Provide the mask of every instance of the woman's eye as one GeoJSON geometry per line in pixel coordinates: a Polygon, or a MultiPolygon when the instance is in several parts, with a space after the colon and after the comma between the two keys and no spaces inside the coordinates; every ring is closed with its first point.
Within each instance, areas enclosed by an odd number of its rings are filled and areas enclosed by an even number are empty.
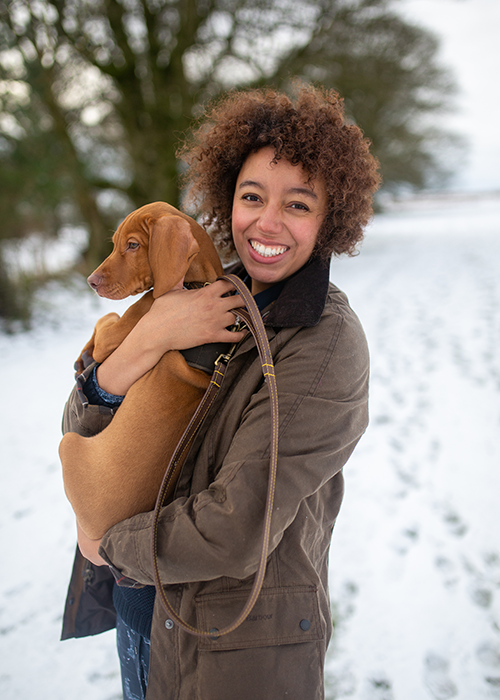
{"type": "Polygon", "coordinates": [[[292,207],[290,208],[297,209],[303,211],[309,211],[309,208],[304,204],[296,202],[295,202],[290,205],[292,207]]]}
{"type": "Polygon", "coordinates": [[[259,197],[257,195],[251,194],[246,194],[242,196],[242,199],[253,202],[259,201],[259,197]]]}

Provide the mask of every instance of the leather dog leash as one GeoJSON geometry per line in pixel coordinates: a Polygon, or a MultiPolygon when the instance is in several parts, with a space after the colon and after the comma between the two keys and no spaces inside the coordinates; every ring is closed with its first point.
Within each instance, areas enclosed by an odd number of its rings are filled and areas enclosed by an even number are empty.
{"type": "Polygon", "coordinates": [[[269,549],[271,520],[272,516],[277,470],[278,442],[278,395],[273,361],[262,318],[253,297],[244,283],[234,275],[227,275],[219,278],[231,282],[245,301],[246,309],[237,309],[233,313],[243,319],[253,335],[259,352],[263,373],[269,389],[271,416],[272,420],[271,431],[270,460],[267,495],[264,517],[259,562],[253,585],[248,598],[239,615],[228,625],[220,629],[200,630],[186,622],[177,614],[167,599],[161,581],[158,562],[158,531],[161,509],[167,496],[172,492],[183,462],[203,421],[219,390],[228,363],[236,346],[232,347],[229,353],[218,358],[213,375],[207,390],[176,448],[167,468],[156,502],[151,529],[152,559],[156,591],[165,610],[173,621],[180,627],[192,635],[216,639],[233,631],[247,618],[255,604],[263,585],[269,549]]]}

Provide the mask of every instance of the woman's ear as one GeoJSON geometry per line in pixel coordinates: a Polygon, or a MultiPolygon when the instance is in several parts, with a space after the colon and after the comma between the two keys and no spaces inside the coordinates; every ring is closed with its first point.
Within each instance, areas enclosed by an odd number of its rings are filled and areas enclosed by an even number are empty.
{"type": "Polygon", "coordinates": [[[164,216],[149,223],[150,231],[148,256],[154,282],[153,297],[157,298],[171,289],[184,279],[193,259],[199,253],[199,246],[191,231],[189,223],[183,218],[176,216],[164,216]]]}

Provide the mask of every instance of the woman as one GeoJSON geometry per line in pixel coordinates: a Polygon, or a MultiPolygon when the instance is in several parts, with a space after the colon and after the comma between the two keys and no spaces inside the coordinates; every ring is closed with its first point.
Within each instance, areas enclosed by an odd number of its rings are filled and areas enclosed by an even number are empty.
{"type": "MultiPolygon", "coordinates": [[[[252,290],[265,322],[275,363],[280,405],[279,461],[269,557],[263,589],[252,613],[236,631],[217,639],[197,639],[175,626],[155,600],[150,555],[151,513],[140,514],[112,527],[99,543],[90,541],[79,531],[79,547],[87,561],[78,555],[70,587],[63,638],[96,633],[112,627],[118,610],[118,635],[125,698],[143,697],[147,685],[147,700],[249,700],[284,697],[299,700],[323,698],[323,664],[332,626],[328,592],[328,549],[343,493],[342,469],[367,425],[368,355],[363,331],[344,294],[328,282],[330,255],[353,252],[371,215],[371,199],[378,185],[377,165],[359,128],[346,124],[338,95],[304,86],[293,100],[268,90],[232,94],[211,111],[182,152],[188,163],[189,195],[206,215],[206,224],[225,251],[234,247],[239,259],[236,270],[252,290]],[[140,589],[114,585],[110,572],[118,579],[140,589]]],[[[123,344],[86,380],[92,405],[84,410],[73,394],[65,410],[64,430],[72,430],[80,422],[88,435],[103,428],[111,419],[112,408],[135,381],[153,366],[165,351],[218,342],[239,342],[217,398],[186,461],[173,500],[162,509],[159,542],[160,571],[167,595],[185,621],[202,629],[230,622],[246,601],[257,567],[267,481],[270,428],[268,396],[253,338],[229,332],[236,300],[225,296],[232,286],[221,280],[199,291],[175,290],[160,297],[123,344]]]]}

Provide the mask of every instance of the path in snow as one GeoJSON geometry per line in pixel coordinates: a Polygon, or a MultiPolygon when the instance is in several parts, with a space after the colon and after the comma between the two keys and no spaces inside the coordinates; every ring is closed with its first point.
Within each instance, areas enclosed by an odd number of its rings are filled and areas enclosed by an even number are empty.
{"type": "Polygon", "coordinates": [[[333,538],[330,567],[333,598],[338,616],[338,632],[330,650],[329,676],[331,697],[382,700],[413,700],[457,698],[471,700],[500,697],[500,522],[498,504],[500,485],[500,200],[462,204],[448,210],[427,209],[381,216],[376,222],[358,259],[333,263],[332,278],[349,296],[367,331],[372,357],[371,426],[346,469],[346,496],[333,538]]]}
{"type": "MultiPolygon", "coordinates": [[[[334,533],[330,566],[336,633],[330,648],[327,674],[328,698],[363,700],[485,700],[500,696],[500,529],[497,504],[500,482],[500,203],[499,199],[438,209],[424,208],[378,216],[359,258],[334,261],[331,279],[347,292],[366,329],[372,357],[371,425],[345,470],[347,488],[345,501],[334,533]]],[[[31,700],[34,691],[40,700],[116,700],[121,695],[113,632],[90,639],[59,642],[61,612],[75,544],[73,517],[63,493],[57,454],[62,406],[72,384],[71,362],[89,335],[96,319],[110,308],[121,312],[123,306],[99,300],[77,288],[64,296],[54,294],[56,308],[42,305],[40,322],[33,332],[14,337],[0,336],[2,402],[0,410],[3,437],[0,497],[0,536],[3,567],[0,582],[0,697],[4,700],[31,700]]]]}

